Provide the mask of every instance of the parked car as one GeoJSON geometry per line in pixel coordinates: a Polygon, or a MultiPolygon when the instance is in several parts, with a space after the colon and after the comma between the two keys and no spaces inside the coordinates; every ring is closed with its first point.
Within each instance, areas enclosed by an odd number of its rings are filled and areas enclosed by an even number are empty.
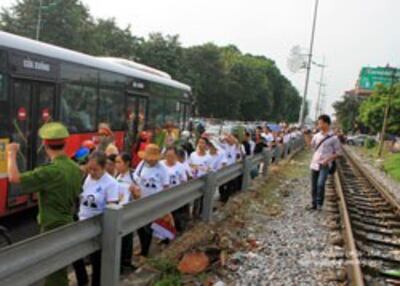
{"type": "Polygon", "coordinates": [[[358,134],[360,135],[355,135],[349,136],[347,137],[346,142],[348,145],[357,146],[363,146],[365,142],[367,139],[372,140],[376,142],[376,138],[373,136],[372,136],[365,134],[358,134]]]}

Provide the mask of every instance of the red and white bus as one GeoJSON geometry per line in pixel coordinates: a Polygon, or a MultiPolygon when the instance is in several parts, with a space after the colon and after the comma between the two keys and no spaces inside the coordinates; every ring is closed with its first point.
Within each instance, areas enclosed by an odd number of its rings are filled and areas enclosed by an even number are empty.
{"type": "Polygon", "coordinates": [[[132,142],[138,133],[147,126],[161,126],[168,122],[179,128],[184,128],[191,111],[191,87],[174,80],[166,73],[132,62],[121,59],[99,58],[3,32],[0,32],[0,217],[35,205],[34,196],[21,195],[17,187],[8,184],[6,170],[6,158],[5,145],[11,141],[21,143],[21,151],[18,157],[18,163],[21,170],[30,170],[46,161],[37,130],[47,121],[61,121],[67,126],[71,134],[67,144],[67,153],[72,156],[83,141],[94,138],[99,122],[107,122],[114,132],[117,148],[122,149],[132,142]]]}

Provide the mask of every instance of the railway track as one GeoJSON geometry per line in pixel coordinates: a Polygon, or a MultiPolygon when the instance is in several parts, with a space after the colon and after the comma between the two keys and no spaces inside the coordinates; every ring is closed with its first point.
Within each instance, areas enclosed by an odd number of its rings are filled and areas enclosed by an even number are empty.
{"type": "Polygon", "coordinates": [[[344,156],[338,160],[338,170],[333,179],[333,185],[338,203],[346,253],[346,266],[350,285],[400,285],[400,205],[375,179],[373,175],[364,170],[355,159],[346,150],[344,156]]]}

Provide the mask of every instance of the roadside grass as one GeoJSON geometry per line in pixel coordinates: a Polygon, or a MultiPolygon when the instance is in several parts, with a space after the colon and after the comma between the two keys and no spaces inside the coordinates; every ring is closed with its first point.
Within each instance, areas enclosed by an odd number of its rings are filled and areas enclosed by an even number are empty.
{"type": "Polygon", "coordinates": [[[395,180],[400,182],[400,153],[396,153],[398,154],[392,154],[386,158],[383,164],[384,170],[395,180]]]}
{"type": "Polygon", "coordinates": [[[182,281],[181,280],[182,278],[180,273],[177,269],[177,265],[172,261],[167,259],[159,258],[149,259],[149,264],[156,269],[161,273],[160,279],[153,285],[158,286],[177,286],[182,285],[182,281]]]}
{"type": "MultiPolygon", "coordinates": [[[[389,176],[395,180],[400,182],[400,153],[392,153],[386,149],[383,150],[382,159],[383,161],[379,164],[381,169],[386,172],[389,176]]],[[[374,160],[378,160],[378,146],[376,146],[376,147],[368,149],[364,147],[360,148],[361,153],[367,156],[371,159],[374,160]]]]}

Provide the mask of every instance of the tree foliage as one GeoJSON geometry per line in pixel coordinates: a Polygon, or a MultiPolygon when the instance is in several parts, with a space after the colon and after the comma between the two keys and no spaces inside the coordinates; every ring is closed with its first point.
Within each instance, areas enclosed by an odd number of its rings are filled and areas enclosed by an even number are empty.
{"type": "MultiPolygon", "coordinates": [[[[40,40],[46,42],[97,56],[107,56],[127,58],[168,72],[174,78],[192,86],[198,115],[203,116],[231,119],[252,120],[267,120],[276,121],[283,120],[296,121],[300,110],[301,99],[297,91],[287,78],[283,76],[273,61],[263,56],[256,56],[249,54],[243,54],[237,47],[232,45],[221,47],[211,43],[186,48],[180,43],[178,35],[169,35],[165,36],[159,33],[152,33],[146,39],[137,37],[132,34],[130,26],[123,28],[118,27],[114,19],[95,19],[91,16],[87,7],[78,0],[43,0],[42,20],[40,40]]],[[[0,29],[9,32],[31,38],[35,38],[37,21],[39,9],[39,0],[19,0],[8,10],[2,10],[0,14],[0,29]]]]}
{"type": "Polygon", "coordinates": [[[336,117],[338,122],[341,126],[344,132],[353,132],[359,129],[360,125],[358,120],[359,114],[359,108],[363,99],[353,96],[345,95],[341,101],[336,101],[333,105],[336,113],[336,117]]]}
{"type": "Polygon", "coordinates": [[[400,84],[396,84],[394,88],[387,87],[383,85],[377,85],[372,95],[370,96],[364,101],[362,103],[359,110],[360,111],[359,120],[375,132],[380,132],[382,128],[383,121],[385,108],[390,96],[392,97],[390,108],[390,113],[388,119],[388,132],[395,134],[400,134],[400,116],[399,118],[400,110],[400,84]]]}

